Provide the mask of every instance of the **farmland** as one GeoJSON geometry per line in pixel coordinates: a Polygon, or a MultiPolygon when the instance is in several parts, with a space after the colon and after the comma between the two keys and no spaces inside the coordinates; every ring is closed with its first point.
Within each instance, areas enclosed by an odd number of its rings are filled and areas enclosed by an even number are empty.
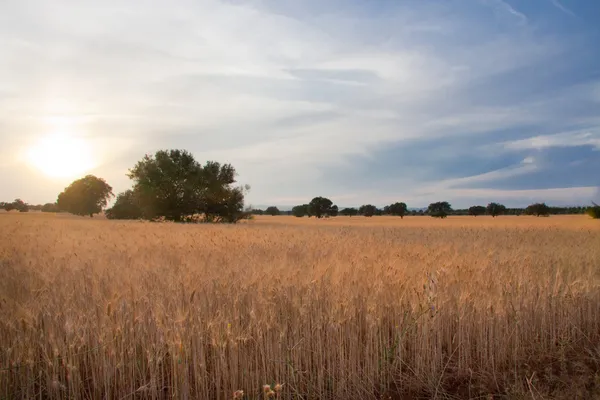
{"type": "Polygon", "coordinates": [[[588,398],[600,395],[600,223],[584,216],[522,217],[452,217],[442,220],[425,217],[339,217],[321,220],[289,217],[260,217],[234,225],[123,222],[35,213],[23,214],[0,213],[0,398],[197,398],[232,399],[235,391],[244,390],[243,398],[440,398],[496,395],[505,398],[588,398]],[[280,392],[262,386],[284,384],[280,392]]]}

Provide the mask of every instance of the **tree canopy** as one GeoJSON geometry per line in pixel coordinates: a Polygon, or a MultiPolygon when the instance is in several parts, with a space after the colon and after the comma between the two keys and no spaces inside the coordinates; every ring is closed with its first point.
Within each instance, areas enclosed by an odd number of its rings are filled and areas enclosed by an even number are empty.
{"type": "Polygon", "coordinates": [[[275,206],[268,206],[264,212],[265,215],[269,215],[274,216],[280,215],[280,210],[275,206]]]}
{"type": "Polygon", "coordinates": [[[484,215],[486,212],[486,207],[477,205],[479,206],[473,206],[468,209],[468,213],[473,216],[484,215]]]}
{"type": "Polygon", "coordinates": [[[408,209],[406,203],[402,202],[397,202],[387,206],[385,206],[383,212],[390,215],[399,216],[402,218],[408,213],[408,209]]]}
{"type": "Polygon", "coordinates": [[[428,208],[427,212],[433,217],[438,218],[446,218],[448,214],[450,214],[452,211],[451,205],[446,201],[443,201],[439,202],[431,203],[428,207],[428,208]]]}
{"type": "Polygon", "coordinates": [[[544,203],[535,203],[530,205],[525,209],[525,213],[529,215],[544,216],[548,216],[550,213],[550,207],[549,207],[544,203]]]}
{"type": "Polygon", "coordinates": [[[93,215],[101,212],[104,207],[108,204],[108,200],[113,196],[112,187],[103,179],[92,175],[88,175],[83,178],[77,180],[73,182],[62,192],[58,196],[57,203],[57,207],[61,210],[77,215],[94,217],[93,215]]]}
{"type": "Polygon", "coordinates": [[[310,217],[310,208],[308,204],[304,204],[302,205],[298,205],[293,207],[292,210],[292,214],[296,217],[303,217],[307,215],[310,217]]]}
{"type": "Polygon", "coordinates": [[[338,211],[338,207],[334,205],[330,199],[323,197],[314,197],[309,204],[309,213],[317,217],[317,218],[321,218],[325,216],[332,216],[337,215],[338,211]]]}
{"type": "Polygon", "coordinates": [[[505,206],[501,204],[492,202],[488,204],[486,209],[488,214],[492,216],[493,217],[504,214],[506,210],[505,206]]]}
{"type": "Polygon", "coordinates": [[[192,154],[184,150],[161,150],[152,155],[146,155],[129,171],[128,176],[134,183],[130,193],[125,192],[116,203],[117,209],[109,211],[108,215],[115,218],[128,215],[151,220],[159,218],[177,222],[192,219],[197,215],[201,215],[205,222],[222,222],[235,223],[245,216],[243,209],[245,191],[249,190],[249,186],[234,187],[236,172],[232,165],[209,161],[203,166],[195,160],[192,154]]]}
{"type": "Polygon", "coordinates": [[[366,217],[371,217],[377,213],[377,207],[371,204],[367,204],[360,207],[359,208],[358,213],[366,217]]]}
{"type": "Polygon", "coordinates": [[[355,208],[345,208],[340,211],[341,216],[342,215],[347,216],[354,216],[358,215],[358,210],[355,208]]]}

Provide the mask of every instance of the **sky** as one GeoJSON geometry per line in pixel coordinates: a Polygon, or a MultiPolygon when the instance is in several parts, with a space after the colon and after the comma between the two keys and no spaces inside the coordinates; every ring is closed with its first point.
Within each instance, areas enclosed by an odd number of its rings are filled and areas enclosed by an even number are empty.
{"type": "Polygon", "coordinates": [[[383,205],[402,200],[410,207],[423,207],[434,201],[449,201],[455,208],[497,201],[513,207],[543,201],[553,205],[588,205],[600,199],[600,2],[596,0],[442,0],[437,1],[365,0],[222,0],[127,1],[3,0],[0,5],[0,200],[9,201],[17,197],[34,204],[55,201],[57,194],[74,179],[90,173],[105,179],[117,193],[132,186],[126,171],[146,154],[162,149],[187,149],[202,163],[209,160],[232,164],[238,172],[238,183],[251,185],[246,204],[290,206],[309,202],[315,195],[328,197],[341,206],[383,205]]]}

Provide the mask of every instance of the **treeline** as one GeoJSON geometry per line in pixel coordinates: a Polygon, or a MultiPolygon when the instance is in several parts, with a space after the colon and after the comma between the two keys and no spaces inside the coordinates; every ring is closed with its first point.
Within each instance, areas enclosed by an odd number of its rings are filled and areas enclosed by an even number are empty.
{"type": "Polygon", "coordinates": [[[346,216],[362,216],[369,217],[386,215],[391,216],[429,216],[439,218],[444,218],[448,216],[472,216],[489,215],[493,217],[504,215],[532,215],[539,216],[587,214],[594,218],[600,218],[600,206],[594,203],[589,207],[551,207],[543,203],[534,203],[525,208],[508,208],[499,203],[490,203],[486,206],[478,205],[472,206],[466,209],[453,209],[449,203],[445,201],[431,203],[427,209],[417,209],[409,210],[405,202],[398,202],[379,208],[371,204],[366,204],[356,208],[352,207],[340,209],[331,200],[321,197],[316,197],[309,203],[295,206],[289,211],[281,211],[275,206],[268,207],[264,210],[260,209],[253,209],[249,212],[254,215],[292,215],[298,217],[334,217],[339,215],[346,216]]]}
{"type": "Polygon", "coordinates": [[[165,220],[177,222],[219,222],[234,223],[250,215],[243,210],[245,193],[251,188],[247,185],[243,186],[235,186],[237,173],[233,165],[209,161],[201,166],[188,151],[181,150],[161,150],[152,155],[146,155],[126,174],[133,182],[132,188],[118,194],[113,207],[105,209],[110,199],[115,197],[112,187],[103,179],[92,175],[88,175],[73,182],[58,195],[56,202],[38,206],[31,206],[19,199],[9,203],[2,203],[2,208],[8,211],[17,210],[25,212],[33,209],[50,212],[68,212],[76,215],[92,217],[104,210],[108,219],[122,219],[165,220]]]}

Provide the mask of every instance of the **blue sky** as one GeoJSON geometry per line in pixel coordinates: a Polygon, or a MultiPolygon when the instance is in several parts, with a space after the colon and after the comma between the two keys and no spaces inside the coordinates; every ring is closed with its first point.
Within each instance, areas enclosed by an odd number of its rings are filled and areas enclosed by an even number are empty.
{"type": "Polygon", "coordinates": [[[53,129],[65,129],[92,147],[90,172],[105,178],[119,192],[131,186],[125,172],[145,154],[164,148],[183,148],[193,152],[199,161],[231,162],[239,172],[239,182],[252,186],[246,202],[255,205],[295,205],[321,194],[342,205],[385,204],[402,200],[412,207],[426,206],[430,201],[447,200],[458,208],[497,200],[513,207],[541,200],[554,205],[587,204],[600,198],[600,3],[595,0],[446,0],[442,1],[358,0],[309,0],[126,2],[115,0],[96,2],[10,0],[0,3],[0,182],[2,201],[20,197],[31,203],[51,202],[73,177],[52,178],[28,164],[23,155],[53,129]]]}

